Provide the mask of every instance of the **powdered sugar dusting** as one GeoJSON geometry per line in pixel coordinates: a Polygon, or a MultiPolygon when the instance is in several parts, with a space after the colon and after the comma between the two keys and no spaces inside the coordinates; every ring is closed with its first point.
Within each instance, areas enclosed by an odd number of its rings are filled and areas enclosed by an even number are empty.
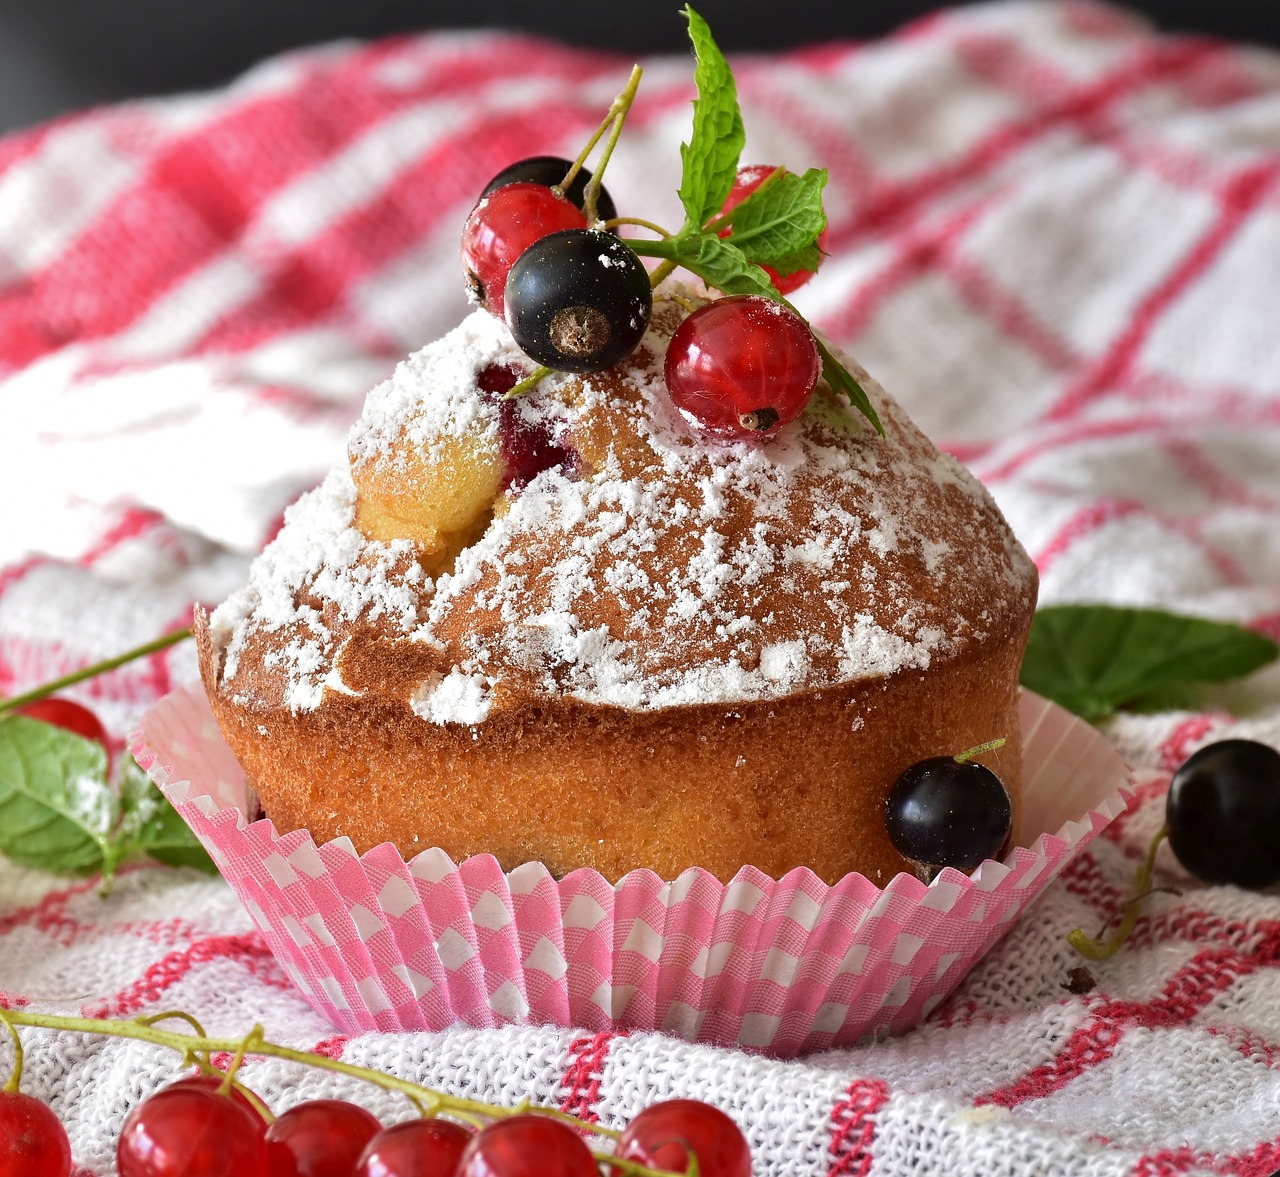
{"type": "MultiPolygon", "coordinates": [[[[682,424],[663,384],[661,357],[680,312],[660,301],[642,347],[624,367],[591,378],[553,375],[520,403],[519,417],[558,438],[575,457],[498,496],[492,515],[434,578],[421,570],[408,539],[374,543],[355,526],[356,491],[348,470],[338,471],[290,512],[281,535],[256,563],[249,586],[213,614],[213,637],[222,652],[222,682],[234,692],[268,674],[280,681],[271,693],[294,709],[317,709],[329,690],[349,690],[333,669],[342,647],[392,636],[435,662],[402,701],[426,722],[475,724],[519,699],[567,697],[635,710],[771,699],[839,683],[885,676],[955,654],[1034,588],[1035,572],[984,491],[956,461],[938,453],[856,366],[887,428],[883,439],[821,391],[812,409],[766,444],[707,445],[682,424]]],[[[501,424],[495,398],[477,389],[477,373],[496,363],[528,368],[499,321],[476,311],[453,333],[410,358],[370,398],[349,442],[352,463],[403,463],[405,450],[432,451],[443,439],[477,433],[494,441],[501,424]]]]}

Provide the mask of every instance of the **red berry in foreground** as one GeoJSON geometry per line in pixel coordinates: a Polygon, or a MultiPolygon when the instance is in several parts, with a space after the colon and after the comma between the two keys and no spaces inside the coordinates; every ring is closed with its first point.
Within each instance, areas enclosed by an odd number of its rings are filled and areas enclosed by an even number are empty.
{"type": "Polygon", "coordinates": [[[299,1104],[278,1116],[266,1131],[271,1177],[350,1177],[359,1158],[370,1141],[383,1128],[379,1120],[364,1108],[346,1101],[333,1099],[318,1099],[299,1104]]]}
{"type": "Polygon", "coordinates": [[[671,396],[682,416],[696,432],[724,440],[771,437],[803,412],[821,373],[821,359],[811,331],[798,314],[764,296],[740,295],[715,300],[695,310],[681,323],[669,342],[665,364],[666,383],[671,396]]]}
{"type": "Polygon", "coordinates": [[[505,307],[504,292],[509,271],[516,261],[532,244],[551,233],[566,229],[586,227],[585,217],[576,206],[544,185],[527,182],[518,182],[501,187],[483,197],[469,215],[463,229],[461,248],[463,264],[469,287],[481,305],[499,318],[503,317],[505,307]]]}
{"type": "Polygon", "coordinates": [[[886,830],[895,848],[911,862],[938,869],[948,866],[968,872],[999,853],[1012,828],[1012,807],[1008,791],[995,772],[975,761],[939,756],[920,761],[903,772],[892,787],[886,805],[886,830]]]}
{"type": "Polygon", "coordinates": [[[674,1099],[655,1104],[641,1111],[624,1129],[616,1150],[617,1156],[639,1162],[649,1167],[677,1172],[688,1172],[691,1154],[696,1155],[699,1177],[751,1177],[751,1158],[747,1141],[735,1122],[716,1106],[694,1099],[674,1099]]]}
{"type": "MultiPolygon", "coordinates": [[[[193,1088],[215,1093],[221,1093],[224,1076],[201,1073],[182,1078],[169,1085],[167,1090],[193,1088]]],[[[265,1132],[266,1123],[259,1110],[240,1089],[233,1086],[230,1090],[228,1097],[257,1119],[262,1121],[265,1132]]]]}
{"type": "Polygon", "coordinates": [[[382,1130],[370,1140],[355,1168],[354,1177],[449,1177],[456,1172],[462,1156],[473,1135],[458,1123],[431,1118],[405,1122],[382,1130]]]}
{"type": "MultiPolygon", "coordinates": [[[[732,188],[721,209],[722,214],[732,210],[754,191],[777,169],[774,165],[748,165],[739,168],[732,188]]],[[[815,274],[814,270],[798,270],[784,276],[768,265],[762,265],[763,269],[768,273],[775,288],[785,296],[805,284],[815,274]]],[[[824,252],[828,234],[825,228],[819,235],[816,243],[824,252]]],[[[732,229],[725,229],[719,236],[728,237],[732,229]]]]}
{"type": "Polygon", "coordinates": [[[476,1135],[464,1151],[456,1177],[599,1177],[599,1169],[588,1147],[573,1129],[566,1124],[542,1115],[524,1112],[491,1123],[476,1135]]]}
{"type": "Polygon", "coordinates": [[[71,1167],[71,1152],[67,1133],[51,1109],[35,1097],[17,1093],[0,1091],[0,1173],[5,1177],[68,1177],[71,1167]]]}
{"type": "Polygon", "coordinates": [[[182,1081],[144,1100],[127,1117],[117,1145],[117,1166],[121,1177],[268,1177],[267,1145],[264,1138],[265,1124],[234,1099],[182,1081]]]}

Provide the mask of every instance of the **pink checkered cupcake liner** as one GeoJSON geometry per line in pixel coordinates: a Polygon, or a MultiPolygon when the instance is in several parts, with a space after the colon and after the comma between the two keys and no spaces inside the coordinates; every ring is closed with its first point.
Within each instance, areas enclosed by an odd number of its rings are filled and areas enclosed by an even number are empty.
{"type": "Polygon", "coordinates": [[[746,866],[726,884],[697,868],[666,882],[651,871],[635,870],[614,884],[587,868],[556,879],[537,861],[505,873],[491,855],[454,862],[438,848],[406,860],[388,843],[359,856],[346,838],[317,846],[306,829],[279,833],[269,819],[251,820],[252,799],[240,767],[220,734],[200,685],[169,694],[146,714],[132,742],[133,752],[206,847],[299,991],[317,1011],[345,1033],[540,1022],[596,1030],[636,1027],[788,1057],[905,1031],[927,1016],[1078,852],[1123,809],[1129,797],[1127,770],[1116,749],[1097,731],[1041,697],[1023,692],[1020,717],[1024,744],[1023,842],[1001,862],[987,861],[970,876],[947,868],[928,886],[902,873],[881,890],[858,874],[828,885],[804,868],[775,879],[746,866]]]}

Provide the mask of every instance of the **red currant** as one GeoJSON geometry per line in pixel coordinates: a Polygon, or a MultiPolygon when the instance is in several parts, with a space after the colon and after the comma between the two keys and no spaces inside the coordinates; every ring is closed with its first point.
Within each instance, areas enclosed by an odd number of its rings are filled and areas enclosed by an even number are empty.
{"type": "Polygon", "coordinates": [[[384,1129],[372,1138],[357,1163],[353,1177],[449,1177],[457,1171],[462,1155],[474,1133],[453,1122],[431,1118],[409,1121],[384,1129]]]}
{"type": "MultiPolygon", "coordinates": [[[[482,196],[508,184],[519,182],[534,182],[548,187],[559,186],[572,167],[572,161],[556,156],[535,156],[518,161],[508,166],[494,176],[484,188],[482,196]]],[[[584,201],[585,188],[593,175],[587,168],[581,168],[564,194],[577,207],[581,209],[584,201]]],[[[597,196],[596,206],[597,216],[600,221],[609,221],[617,216],[616,207],[607,190],[602,185],[597,196]]]]}
{"type": "Polygon", "coordinates": [[[491,1123],[475,1136],[464,1151],[456,1177],[599,1177],[599,1169],[587,1146],[574,1130],[565,1123],[535,1113],[521,1113],[491,1123]]]}
{"type": "MultiPolygon", "coordinates": [[[[529,420],[522,412],[518,400],[499,399],[499,438],[505,473],[500,489],[521,488],[541,471],[555,467],[571,470],[576,466],[577,454],[573,448],[557,440],[549,423],[529,420]]],[[[511,368],[503,365],[488,365],[477,374],[477,385],[482,390],[499,398],[513,387],[521,376],[511,368]]]]}
{"type": "MultiPolygon", "coordinates": [[[[224,1076],[201,1073],[181,1078],[168,1086],[167,1090],[193,1088],[221,1094],[224,1076]]],[[[262,1120],[262,1113],[244,1093],[243,1091],[233,1086],[229,1093],[231,1100],[242,1107],[257,1119],[262,1120]]],[[[266,1122],[264,1119],[264,1131],[266,1122]]]]}
{"type": "Polygon", "coordinates": [[[127,1117],[117,1145],[117,1166],[121,1177],[268,1177],[268,1160],[263,1121],[234,1099],[186,1081],[180,1081],[144,1100],[127,1117]]]}
{"type": "Polygon", "coordinates": [[[655,1104],[643,1110],[624,1128],[615,1153],[622,1158],[637,1161],[649,1167],[684,1173],[690,1168],[691,1154],[696,1157],[699,1177],[751,1177],[751,1160],[749,1147],[742,1132],[728,1115],[715,1106],[694,1099],[674,1099],[655,1104]]]}
{"type": "Polygon", "coordinates": [[[271,1177],[350,1177],[357,1161],[370,1141],[383,1127],[367,1109],[346,1101],[333,1099],[317,1099],[300,1104],[279,1115],[266,1131],[271,1177]]]}
{"type": "Polygon", "coordinates": [[[481,305],[500,318],[505,314],[504,290],[510,269],[528,247],[550,233],[565,229],[586,227],[585,217],[576,206],[544,185],[530,182],[517,182],[498,188],[483,198],[470,213],[464,226],[461,247],[463,264],[469,286],[481,305]]]}
{"type": "Polygon", "coordinates": [[[5,1177],[67,1177],[71,1169],[71,1152],[67,1133],[51,1109],[38,1099],[21,1093],[0,1091],[0,1173],[5,1177]]]}
{"type": "MultiPolygon", "coordinates": [[[[748,165],[739,168],[734,184],[721,209],[722,214],[732,210],[761,185],[777,168],[772,165],[748,165]]],[[[763,269],[768,273],[775,288],[785,296],[805,284],[816,272],[811,270],[798,270],[784,276],[768,265],[763,265],[763,269]]],[[[825,251],[828,233],[824,228],[817,240],[818,248],[825,251]]],[[[728,237],[732,229],[725,229],[719,236],[728,237]]]]}
{"type": "Polygon", "coordinates": [[[17,707],[15,713],[59,727],[101,744],[104,748],[108,748],[108,738],[104,726],[95,714],[86,707],[72,700],[55,696],[48,696],[17,707]]]}
{"type": "Polygon", "coordinates": [[[820,354],[810,329],[796,313],[764,296],[742,294],[713,301],[695,310],[681,323],[669,342],[665,364],[666,385],[680,413],[695,431],[724,440],[773,436],[805,409],[821,372],[820,354]]]}

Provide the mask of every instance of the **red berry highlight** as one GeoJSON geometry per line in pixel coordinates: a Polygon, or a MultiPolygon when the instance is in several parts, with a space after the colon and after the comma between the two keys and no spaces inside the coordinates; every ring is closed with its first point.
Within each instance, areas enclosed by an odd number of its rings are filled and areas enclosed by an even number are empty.
{"type": "Polygon", "coordinates": [[[299,1104],[278,1116],[266,1131],[271,1177],[350,1177],[358,1160],[370,1141],[382,1128],[381,1122],[363,1107],[343,1100],[319,1099],[299,1104]]]}
{"type": "Polygon", "coordinates": [[[666,386],[680,413],[697,433],[727,441],[771,437],[804,411],[821,373],[821,359],[811,331],[798,315],[768,298],[754,294],[722,298],[698,308],[681,323],[669,342],[665,365],[666,386]]]}
{"type": "Polygon", "coordinates": [[[643,1163],[648,1167],[680,1172],[689,1171],[691,1155],[696,1156],[699,1177],[751,1177],[751,1160],[749,1147],[742,1132],[728,1115],[715,1106],[694,1099],[674,1099],[655,1104],[641,1111],[624,1129],[616,1150],[618,1156],[643,1163]]]}
{"type": "Polygon", "coordinates": [[[356,1165],[353,1177],[446,1177],[456,1171],[473,1134],[459,1124],[439,1119],[421,1119],[398,1124],[384,1129],[371,1139],[356,1165]]]}
{"type": "Polygon", "coordinates": [[[461,245],[463,265],[469,287],[481,305],[501,319],[505,308],[504,290],[510,269],[525,250],[546,235],[565,229],[586,227],[585,217],[576,206],[544,185],[530,182],[517,182],[500,187],[481,199],[465,221],[461,245]]]}
{"type": "Polygon", "coordinates": [[[71,1169],[71,1152],[67,1133],[51,1109],[37,1098],[20,1093],[0,1091],[0,1173],[7,1177],[67,1177],[71,1169]]]}
{"type": "Polygon", "coordinates": [[[463,1155],[456,1177],[599,1177],[599,1169],[587,1146],[574,1130],[564,1123],[539,1114],[523,1113],[490,1123],[472,1139],[463,1155]]]}
{"type": "Polygon", "coordinates": [[[127,1117],[117,1147],[117,1166],[121,1177],[269,1177],[265,1125],[257,1115],[246,1111],[240,1102],[219,1093],[181,1081],[144,1100],[127,1117]]]}
{"type": "MultiPolygon", "coordinates": [[[[734,184],[721,209],[721,215],[733,209],[760,186],[776,169],[776,165],[747,165],[738,169],[734,184]]],[[[768,273],[775,288],[782,294],[787,295],[805,284],[815,274],[814,270],[798,270],[784,276],[768,265],[762,265],[763,269],[768,273]]],[[[825,252],[828,233],[824,228],[817,240],[818,248],[825,252]]],[[[722,237],[729,237],[732,229],[727,229],[718,234],[722,237]]]]}

